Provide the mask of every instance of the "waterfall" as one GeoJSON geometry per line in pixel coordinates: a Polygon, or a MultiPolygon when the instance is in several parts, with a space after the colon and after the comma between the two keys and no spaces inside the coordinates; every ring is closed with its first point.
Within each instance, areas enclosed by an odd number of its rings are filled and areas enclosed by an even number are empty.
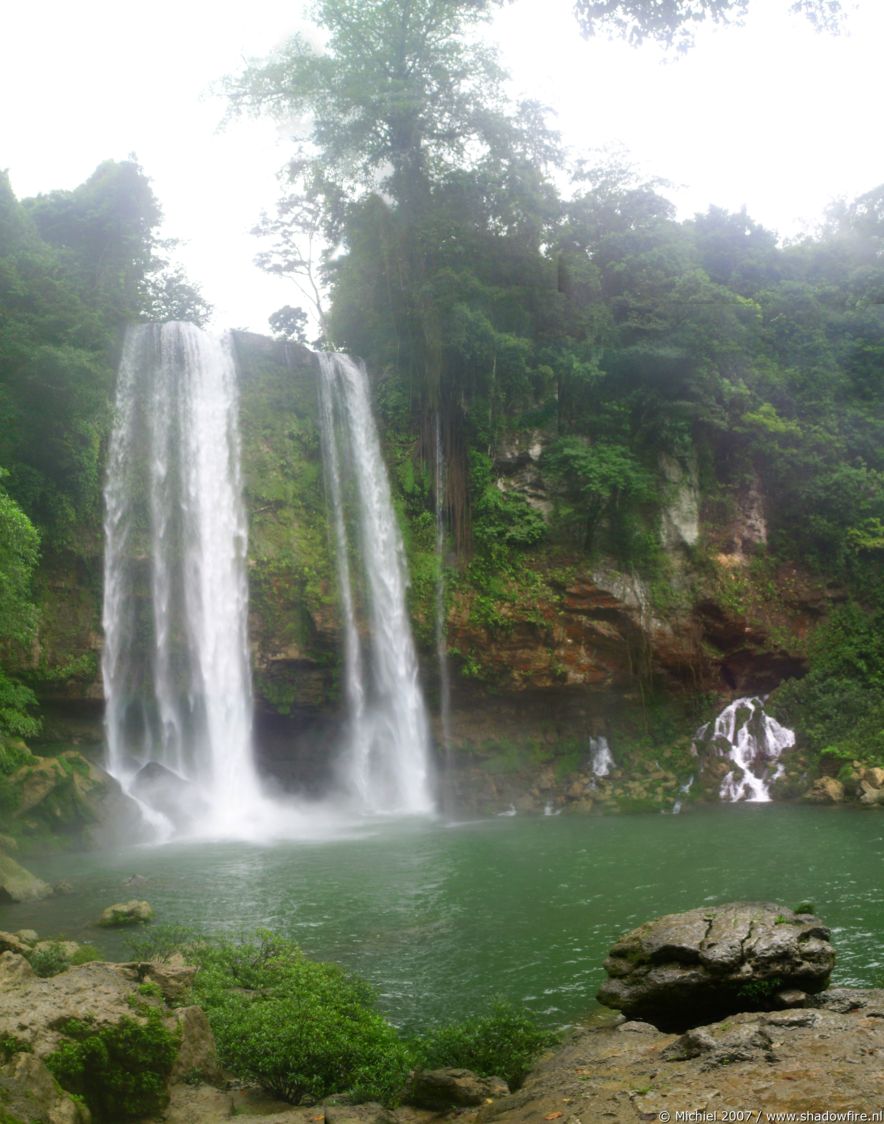
{"type": "Polygon", "coordinates": [[[433,809],[430,781],[428,721],[418,679],[418,665],[404,600],[407,584],[404,551],[392,505],[390,489],[371,410],[366,370],[344,354],[321,354],[320,411],[326,477],[337,558],[339,590],[344,636],[345,694],[348,710],[348,733],[342,768],[344,782],[362,809],[374,813],[426,813],[433,809]],[[362,609],[368,639],[361,637],[358,604],[362,609]]]}
{"type": "Polygon", "coordinates": [[[607,739],[603,736],[589,738],[590,756],[590,767],[594,777],[605,777],[609,775],[615,764],[607,739]]]}
{"type": "Polygon", "coordinates": [[[434,606],[434,633],[439,680],[439,705],[441,737],[444,762],[443,807],[445,811],[451,811],[453,803],[452,783],[453,779],[451,755],[451,694],[450,675],[447,654],[447,636],[445,594],[445,533],[444,504],[446,483],[445,462],[442,441],[440,416],[437,411],[435,424],[434,461],[435,542],[438,571],[436,579],[434,606]]]}
{"type": "Polygon", "coordinates": [[[679,786],[678,795],[675,800],[670,814],[677,815],[681,813],[684,801],[690,792],[695,781],[693,774],[688,780],[679,786]]]}
{"type": "Polygon", "coordinates": [[[175,825],[226,833],[254,813],[262,799],[252,751],[252,698],[247,635],[248,592],[246,574],[247,530],[241,482],[236,373],[229,340],[215,340],[188,323],[132,326],[127,333],[119,373],[105,493],[104,644],[102,670],[105,693],[108,768],[128,790],[163,810],[191,823],[175,825]]]}
{"type": "Polygon", "coordinates": [[[696,732],[695,742],[710,744],[718,753],[730,759],[734,766],[722,780],[719,795],[723,801],[770,802],[769,785],[782,775],[783,767],[779,759],[783,750],[795,745],[795,734],[765,713],[762,699],[755,697],[739,698],[725,708],[713,723],[708,723],[696,732]]]}

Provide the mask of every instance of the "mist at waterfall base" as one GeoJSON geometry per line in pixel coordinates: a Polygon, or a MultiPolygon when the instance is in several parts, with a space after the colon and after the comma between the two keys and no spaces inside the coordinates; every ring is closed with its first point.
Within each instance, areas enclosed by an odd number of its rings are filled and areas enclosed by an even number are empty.
{"type": "Polygon", "coordinates": [[[344,356],[321,357],[319,387],[327,484],[332,499],[345,644],[347,738],[339,763],[339,791],[332,800],[310,803],[270,792],[255,765],[248,635],[247,528],[240,458],[236,367],[229,338],[214,339],[188,323],[137,325],[128,330],[120,367],[105,494],[104,645],[102,671],[106,696],[107,768],[138,803],[154,840],[183,836],[256,840],[323,838],[348,832],[362,815],[428,815],[433,809],[429,769],[429,735],[404,600],[406,580],[402,548],[370,407],[364,370],[344,356]],[[355,590],[365,587],[372,659],[364,659],[356,621],[355,590]],[[342,479],[355,499],[355,513],[344,512],[342,479]],[[356,557],[363,582],[350,583],[350,554],[356,557]],[[359,526],[350,541],[348,518],[359,526]]]}

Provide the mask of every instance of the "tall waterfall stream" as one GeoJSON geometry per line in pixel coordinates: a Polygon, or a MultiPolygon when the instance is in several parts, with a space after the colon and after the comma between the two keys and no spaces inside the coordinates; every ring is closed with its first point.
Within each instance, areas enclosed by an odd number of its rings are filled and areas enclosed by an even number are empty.
{"type": "Polygon", "coordinates": [[[211,833],[239,827],[263,800],[252,753],[252,696],[247,635],[246,520],[242,497],[235,368],[228,340],[216,340],[187,323],[130,327],[121,362],[105,492],[104,646],[102,670],[106,699],[106,726],[109,769],[133,795],[147,798],[172,775],[189,783],[154,809],[176,820],[186,799],[193,821],[211,833]],[[150,598],[138,597],[147,587],[150,598]]]}
{"type": "Polygon", "coordinates": [[[434,806],[430,785],[430,743],[428,722],[418,677],[418,663],[406,609],[407,574],[403,546],[392,504],[390,489],[370,404],[365,368],[344,354],[320,355],[320,387],[322,438],[337,555],[341,610],[344,619],[346,696],[349,708],[350,745],[343,763],[343,781],[366,811],[410,814],[431,812],[434,806]],[[362,591],[369,636],[363,645],[356,614],[358,592],[362,591]]]}

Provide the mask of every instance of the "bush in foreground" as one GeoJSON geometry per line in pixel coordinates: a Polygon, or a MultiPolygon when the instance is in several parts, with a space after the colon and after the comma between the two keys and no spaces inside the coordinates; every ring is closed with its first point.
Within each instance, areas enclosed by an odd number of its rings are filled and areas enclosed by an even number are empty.
{"type": "Polygon", "coordinates": [[[195,999],[205,1008],[213,1030],[222,1064],[241,1077],[256,1081],[272,1093],[295,1104],[306,1099],[318,1100],[333,1093],[346,1093],[359,1101],[378,1101],[389,1106],[397,1102],[413,1063],[409,1049],[375,1008],[372,989],[337,966],[308,960],[296,944],[267,932],[259,932],[254,940],[241,944],[199,944],[188,952],[201,969],[195,980],[195,999]]]}
{"type": "Polygon", "coordinates": [[[482,1076],[499,1076],[515,1089],[521,1084],[539,1053],[555,1041],[555,1036],[539,1027],[528,1015],[512,1005],[504,1002],[497,1002],[489,1014],[434,1028],[413,1043],[417,1064],[426,1069],[449,1067],[466,1068],[482,1076]]]}

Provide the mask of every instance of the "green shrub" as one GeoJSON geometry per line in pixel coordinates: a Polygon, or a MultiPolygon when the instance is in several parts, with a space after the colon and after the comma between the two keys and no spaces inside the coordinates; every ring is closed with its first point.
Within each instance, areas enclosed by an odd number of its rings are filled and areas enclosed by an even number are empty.
{"type": "Polygon", "coordinates": [[[201,967],[194,984],[195,998],[204,1007],[211,1023],[222,1064],[240,1077],[258,1082],[271,1093],[293,1103],[324,1098],[333,1093],[347,1093],[357,1100],[396,1104],[411,1067],[411,1055],[394,1030],[374,1008],[373,990],[335,965],[308,960],[296,944],[264,931],[251,940],[240,944],[224,943],[198,945],[189,951],[191,958],[201,967]]]}
{"type": "Polygon", "coordinates": [[[0,1063],[4,1063],[8,1061],[15,1055],[19,1053],[28,1053],[32,1052],[32,1048],[30,1044],[23,1040],[10,1034],[0,1036],[0,1063]]]}
{"type": "Polygon", "coordinates": [[[33,970],[38,977],[45,978],[59,974],[70,965],[70,960],[60,942],[53,942],[49,945],[34,949],[26,956],[33,970]]]}
{"type": "Polygon", "coordinates": [[[25,954],[37,977],[46,978],[56,975],[71,967],[93,962],[101,958],[101,953],[95,946],[88,944],[79,945],[73,953],[69,955],[60,941],[55,941],[32,950],[25,954]]]}
{"type": "Polygon", "coordinates": [[[538,1026],[529,1015],[508,1003],[496,1002],[489,1014],[469,1019],[459,1023],[441,1026],[428,1032],[414,1043],[418,1064],[424,1068],[459,1067],[466,1068],[484,1076],[498,1076],[507,1081],[511,1088],[516,1088],[524,1079],[540,1051],[554,1042],[555,1036],[538,1026]]]}
{"type": "Polygon", "coordinates": [[[195,929],[189,926],[174,924],[159,924],[138,932],[138,936],[132,935],[126,942],[131,959],[138,961],[166,961],[179,952],[185,949],[189,951],[195,948],[203,939],[195,929]]]}
{"type": "Polygon", "coordinates": [[[80,945],[70,958],[70,966],[76,966],[97,961],[101,959],[101,953],[99,949],[93,945],[87,943],[80,945]]]}
{"type": "Polygon", "coordinates": [[[97,1124],[117,1124],[121,1121],[157,1114],[167,1103],[167,1082],[178,1048],[178,1040],[163,1024],[159,1011],[150,1011],[142,1021],[124,1017],[114,1026],[96,1027],[90,1020],[70,1020],[61,1028],[65,1038],[56,1051],[46,1057],[46,1063],[60,1085],[69,1092],[83,1097],[97,1124]]]}

